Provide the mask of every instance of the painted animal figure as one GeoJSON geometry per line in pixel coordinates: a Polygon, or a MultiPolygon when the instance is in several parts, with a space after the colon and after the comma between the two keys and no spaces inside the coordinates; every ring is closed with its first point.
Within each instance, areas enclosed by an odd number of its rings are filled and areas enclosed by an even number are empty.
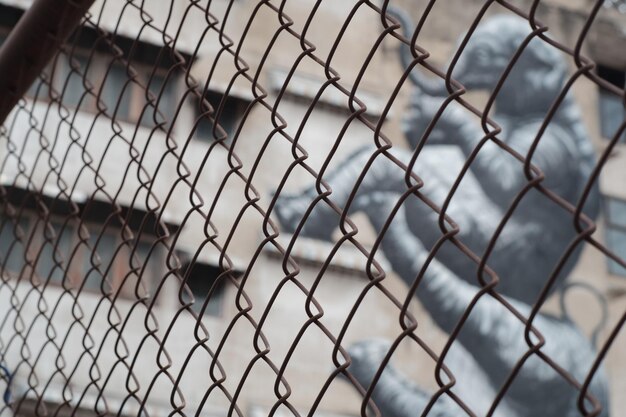
{"type": "MultiPolygon", "coordinates": [[[[524,324],[491,295],[483,295],[473,309],[443,362],[454,375],[456,382],[452,390],[477,416],[487,415],[494,403],[497,394],[518,362],[531,349],[524,337],[524,324]]],[[[504,397],[497,405],[492,415],[498,417],[582,417],[577,403],[579,392],[537,355],[531,355],[524,363],[504,397]]],[[[459,278],[435,258],[426,270],[418,288],[416,296],[438,326],[446,333],[451,333],[479,288],[459,278]]],[[[553,360],[579,382],[584,381],[596,354],[589,340],[569,319],[539,313],[532,325],[546,340],[540,351],[553,360]]],[[[375,387],[372,398],[385,417],[407,417],[421,414],[429,402],[432,394],[413,383],[392,367],[388,365],[375,387]]],[[[410,287],[418,276],[428,254],[419,240],[407,228],[404,212],[400,211],[385,234],[381,247],[395,271],[410,287]]],[[[388,343],[377,340],[359,342],[349,348],[352,363],[348,369],[364,388],[368,388],[388,349],[388,343]]],[[[594,378],[589,392],[604,408],[599,416],[607,416],[608,398],[608,384],[604,370],[600,369],[594,378]]],[[[451,398],[444,395],[435,404],[427,416],[442,417],[459,417],[468,415],[451,398]]],[[[381,231],[389,211],[381,206],[379,214],[373,222],[376,229],[381,231]]],[[[523,303],[511,300],[512,306],[525,317],[529,317],[530,307],[523,303]]],[[[587,403],[587,412],[594,409],[587,403]]]]}
{"type": "MultiPolygon", "coordinates": [[[[570,214],[536,189],[530,189],[522,199],[501,233],[487,263],[502,278],[496,290],[504,295],[529,304],[535,300],[566,248],[577,234],[570,214]]],[[[546,114],[564,87],[567,68],[558,52],[540,40],[533,40],[520,57],[496,98],[493,119],[503,128],[498,138],[521,155],[527,155],[540,130],[546,114]]],[[[523,164],[492,142],[487,142],[480,150],[452,200],[447,212],[460,226],[459,239],[477,254],[483,254],[515,196],[529,183],[523,172],[523,164]]],[[[595,154],[581,121],[579,109],[568,94],[543,133],[531,161],[546,176],[540,184],[572,204],[577,203],[595,165],[595,154]]],[[[518,48],[530,31],[528,23],[520,18],[496,15],[478,27],[453,71],[453,76],[469,90],[492,90],[518,48]]],[[[452,145],[468,157],[485,134],[476,118],[452,103],[439,119],[426,143],[452,145]]],[[[371,218],[371,200],[378,192],[402,194],[407,189],[404,170],[384,156],[379,156],[370,168],[359,188],[350,212],[363,211],[371,218]]],[[[443,84],[414,74],[412,78],[418,88],[404,122],[404,133],[413,147],[417,144],[447,93],[443,84]]],[[[442,204],[458,174],[441,155],[441,147],[426,146],[418,157],[414,170],[424,183],[423,193],[436,203],[442,204]]],[[[340,207],[344,206],[373,150],[365,147],[349,157],[325,178],[332,191],[329,198],[340,207]]],[[[277,202],[275,211],[283,230],[294,231],[318,192],[312,187],[294,195],[282,195],[277,202]]],[[[437,212],[420,210],[414,203],[407,204],[407,223],[410,230],[428,247],[443,234],[437,223],[437,212]]],[[[338,226],[337,217],[329,206],[322,202],[317,205],[303,227],[302,234],[328,240],[338,226]]],[[[460,277],[476,283],[475,263],[450,246],[440,252],[439,260],[460,277]]],[[[594,185],[584,207],[585,214],[593,220],[599,213],[599,192],[594,185]]],[[[558,277],[562,280],[570,273],[582,249],[579,244],[558,277]]],[[[396,149],[391,152],[399,160],[408,163],[412,155],[411,151],[396,149]]],[[[395,11],[407,27],[411,27],[403,13],[395,11]]],[[[457,166],[466,159],[456,157],[457,166]]],[[[404,60],[408,62],[407,52],[403,51],[404,60]]]]}
{"type": "MultiPolygon", "coordinates": [[[[498,138],[520,154],[527,157],[537,137],[541,138],[530,160],[545,175],[540,185],[576,205],[595,165],[595,155],[572,97],[567,95],[545,129],[541,129],[547,113],[565,86],[566,66],[558,52],[540,40],[532,40],[518,60],[495,98],[495,111],[489,116],[503,128],[498,138]]],[[[495,290],[507,297],[517,310],[527,315],[563,253],[577,235],[571,215],[535,188],[525,194],[500,234],[486,263],[498,274],[500,281],[495,290]]],[[[516,363],[529,348],[524,339],[524,325],[488,294],[477,304],[444,362],[458,378],[454,390],[479,415],[487,414],[497,392],[516,363]]],[[[489,141],[479,151],[446,212],[459,225],[458,239],[480,256],[484,253],[512,201],[528,183],[522,163],[489,141]]],[[[520,45],[531,31],[527,21],[509,16],[492,16],[478,27],[451,74],[468,90],[493,90],[520,45]]],[[[444,245],[428,268],[416,295],[442,331],[450,333],[479,287],[476,264],[452,245],[444,245]]],[[[577,390],[571,387],[536,355],[529,357],[493,415],[504,417],[551,416],[580,416],[576,404],[577,390]]],[[[410,286],[422,267],[428,249],[442,236],[436,213],[418,199],[408,199],[387,232],[382,248],[394,271],[410,286]]],[[[578,380],[582,382],[596,354],[590,342],[569,320],[540,314],[533,324],[547,339],[543,351],[578,380]]],[[[380,155],[368,170],[349,212],[363,211],[378,231],[390,210],[384,206],[406,191],[405,171],[389,159],[380,155]]],[[[385,417],[419,416],[431,396],[388,367],[373,394],[385,417]]],[[[448,93],[443,84],[426,78],[413,71],[411,78],[417,87],[403,127],[408,142],[415,148],[448,93]]],[[[442,115],[427,140],[427,144],[454,145],[467,158],[485,135],[477,119],[452,103],[442,115]]],[[[425,184],[420,192],[441,206],[457,174],[449,169],[442,147],[424,147],[413,169],[425,184]]],[[[331,200],[343,208],[373,150],[365,147],[351,156],[325,179],[332,191],[331,200]]],[[[378,342],[363,342],[351,348],[352,363],[350,371],[367,387],[387,347],[378,342]]],[[[283,229],[294,231],[317,193],[312,187],[299,194],[280,197],[275,209],[283,229]]],[[[328,240],[338,225],[331,220],[338,218],[327,205],[319,204],[305,223],[302,234],[328,240]]],[[[466,415],[455,403],[444,397],[437,402],[429,415],[443,417],[466,415]]],[[[606,407],[608,398],[605,375],[599,371],[590,390],[606,407]]],[[[583,210],[593,220],[599,212],[599,191],[593,186],[583,210]]],[[[583,250],[580,246],[571,253],[554,289],[571,271],[583,250]]],[[[412,157],[411,151],[391,150],[393,156],[406,165],[412,157]]],[[[402,12],[391,10],[406,29],[413,26],[402,12]]],[[[401,54],[406,67],[411,58],[406,49],[401,54]]]]}

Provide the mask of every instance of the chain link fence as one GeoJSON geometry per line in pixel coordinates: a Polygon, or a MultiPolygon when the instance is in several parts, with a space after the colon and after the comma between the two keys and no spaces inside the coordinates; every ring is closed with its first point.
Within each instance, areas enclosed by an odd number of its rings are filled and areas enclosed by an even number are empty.
{"type": "MultiPolygon", "coordinates": [[[[605,359],[614,353],[626,315],[621,304],[606,304],[604,291],[570,277],[582,269],[591,279],[626,269],[620,235],[598,232],[602,180],[614,184],[624,172],[605,169],[617,153],[626,128],[623,74],[586,56],[596,22],[614,18],[608,4],[622,9],[622,2],[584,2],[568,35],[544,22],[546,2],[470,1],[464,13],[443,0],[396,4],[386,1],[323,2],[182,0],[153,2],[100,0],[93,5],[76,28],[69,17],[81,3],[66,1],[49,29],[22,51],[28,58],[20,69],[0,61],[16,77],[36,70],[37,79],[15,104],[0,130],[0,368],[0,416],[165,416],[260,415],[607,416],[622,384],[624,369],[607,369],[605,359]],[[599,88],[610,117],[601,147],[590,133],[583,92],[599,88]],[[606,321],[606,328],[591,332],[575,318],[606,321]],[[566,294],[575,288],[587,294],[568,305],[566,294]],[[445,48],[428,37],[435,31],[449,41],[445,48]]],[[[625,204],[611,200],[604,216],[619,229],[626,218],[625,204]]],[[[18,6],[2,2],[2,24],[10,29],[24,12],[18,6]]],[[[8,37],[28,34],[18,26],[8,37]]],[[[2,95],[16,94],[5,82],[2,95]]]]}

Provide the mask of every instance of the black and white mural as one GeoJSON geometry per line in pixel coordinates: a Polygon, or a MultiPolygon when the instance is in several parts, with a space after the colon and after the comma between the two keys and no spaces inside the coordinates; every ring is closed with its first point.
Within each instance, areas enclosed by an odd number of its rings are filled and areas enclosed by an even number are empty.
{"type": "MultiPolygon", "coordinates": [[[[469,91],[487,91],[495,98],[489,116],[497,125],[495,135],[501,146],[488,139],[479,118],[454,101],[444,103],[451,94],[441,78],[428,77],[416,66],[410,73],[412,96],[403,118],[403,130],[410,150],[392,148],[388,153],[400,163],[413,167],[413,184],[423,181],[418,193],[441,207],[460,172],[449,168],[438,150],[442,145],[455,146],[464,158],[473,159],[445,213],[459,227],[455,239],[486,260],[484,268],[451,244],[438,244],[443,235],[438,213],[407,191],[407,174],[389,158],[377,156],[358,186],[357,181],[375,150],[366,146],[348,157],[324,179],[332,191],[330,199],[342,208],[350,201],[349,213],[363,212],[377,232],[384,233],[381,248],[396,274],[402,278],[440,329],[456,338],[442,361],[456,379],[451,391],[479,414],[505,417],[540,416],[580,416],[579,392],[541,358],[543,354],[580,382],[584,381],[596,355],[592,341],[567,317],[533,312],[533,306],[543,294],[555,296],[567,287],[568,278],[582,252],[582,245],[576,245],[577,227],[556,205],[528,183],[539,176],[543,189],[574,205],[579,202],[597,160],[576,102],[567,91],[568,67],[557,49],[538,39],[529,40],[529,22],[512,16],[496,15],[484,19],[472,35],[462,54],[453,63],[452,78],[469,91]],[[468,306],[496,275],[495,293],[481,297],[465,318],[468,306]],[[505,309],[502,302],[509,303],[527,319],[532,319],[533,330],[527,330],[522,320],[505,309]],[[503,146],[532,162],[540,171],[502,150],[503,146]],[[413,159],[425,136],[424,149],[413,159]],[[510,386],[508,379],[512,372],[517,373],[510,386]],[[436,257],[428,257],[436,246],[436,257]],[[536,355],[529,346],[538,346],[536,355]],[[508,72],[504,82],[498,81],[508,72]]],[[[403,375],[399,364],[390,362],[377,380],[372,398],[384,417],[406,417],[420,415],[428,407],[430,416],[452,417],[469,415],[448,394],[435,397],[403,375]]],[[[352,346],[350,371],[367,390],[389,351],[390,341],[366,340],[352,346]]],[[[295,232],[318,192],[311,188],[280,197],[275,210],[283,231],[295,232]]],[[[337,226],[337,216],[327,204],[317,204],[302,226],[301,235],[330,241],[337,226]]],[[[592,380],[589,391],[604,404],[608,404],[607,381],[601,369],[592,380]]],[[[584,215],[594,220],[599,214],[599,191],[592,187],[585,196],[584,215]]],[[[407,28],[415,27],[404,12],[396,9],[388,11],[407,28]]],[[[415,59],[406,44],[400,55],[405,68],[415,59]]],[[[588,400],[583,400],[586,410],[595,407],[588,400]]]]}

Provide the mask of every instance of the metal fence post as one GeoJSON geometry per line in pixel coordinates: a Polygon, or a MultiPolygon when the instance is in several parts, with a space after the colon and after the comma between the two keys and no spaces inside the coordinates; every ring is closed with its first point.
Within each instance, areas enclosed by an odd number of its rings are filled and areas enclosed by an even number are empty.
{"type": "Polygon", "coordinates": [[[25,12],[0,49],[0,124],[4,121],[19,99],[27,90],[62,44],[77,26],[83,16],[95,0],[36,0],[29,9],[25,12]]]}

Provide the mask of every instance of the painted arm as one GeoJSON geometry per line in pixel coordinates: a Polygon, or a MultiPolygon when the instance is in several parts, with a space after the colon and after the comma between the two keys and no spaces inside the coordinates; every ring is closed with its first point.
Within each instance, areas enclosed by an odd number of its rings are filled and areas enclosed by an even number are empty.
{"type": "MultiPolygon", "coordinates": [[[[353,204],[350,209],[351,213],[368,209],[371,205],[371,200],[379,192],[390,193],[399,193],[405,190],[405,171],[385,156],[378,155],[368,171],[360,185],[353,204]]],[[[342,164],[324,177],[332,192],[329,196],[330,200],[339,207],[343,209],[368,161],[375,152],[375,147],[368,146],[358,150],[344,160],[342,164]]],[[[296,195],[282,194],[276,204],[275,211],[282,227],[288,232],[294,231],[313,201],[318,195],[316,188],[312,186],[296,195]]],[[[338,216],[327,203],[321,201],[316,204],[314,209],[308,218],[303,229],[303,235],[324,240],[331,240],[331,234],[338,226],[338,216]]],[[[393,152],[394,156],[401,160],[406,161],[411,156],[407,153],[400,150],[393,152]]]]}
{"type": "MultiPolygon", "coordinates": [[[[529,348],[524,338],[524,324],[489,294],[484,294],[474,306],[457,339],[474,358],[478,364],[495,386],[499,386],[529,348]]],[[[460,278],[435,258],[430,263],[417,290],[417,297],[437,325],[445,332],[450,334],[480,288],[460,278]]],[[[512,398],[528,405],[529,410],[539,411],[538,407],[546,407],[546,393],[553,393],[555,398],[549,403],[562,409],[575,408],[575,399],[566,384],[538,357],[532,356],[524,365],[516,379],[524,382],[513,386],[510,392],[512,398]]],[[[549,337],[542,350],[558,362],[568,364],[567,370],[577,378],[582,378],[595,355],[586,339],[570,322],[540,315],[534,319],[534,326],[549,337]]],[[[427,252],[417,238],[408,231],[402,209],[388,230],[382,244],[382,248],[394,270],[410,287],[419,274],[427,257],[427,252]]],[[[379,216],[372,217],[373,226],[380,231],[388,213],[381,212],[379,216]]],[[[530,309],[526,304],[508,300],[523,316],[528,316],[530,309]]]]}
{"type": "MultiPolygon", "coordinates": [[[[411,417],[420,415],[431,400],[431,395],[409,380],[390,365],[386,366],[372,394],[372,399],[384,417],[411,417]]],[[[365,340],[350,346],[349,353],[352,362],[348,370],[367,391],[389,348],[389,343],[382,340],[365,340]]],[[[466,415],[445,393],[433,406],[427,416],[438,417],[458,417],[466,415]]]]}

